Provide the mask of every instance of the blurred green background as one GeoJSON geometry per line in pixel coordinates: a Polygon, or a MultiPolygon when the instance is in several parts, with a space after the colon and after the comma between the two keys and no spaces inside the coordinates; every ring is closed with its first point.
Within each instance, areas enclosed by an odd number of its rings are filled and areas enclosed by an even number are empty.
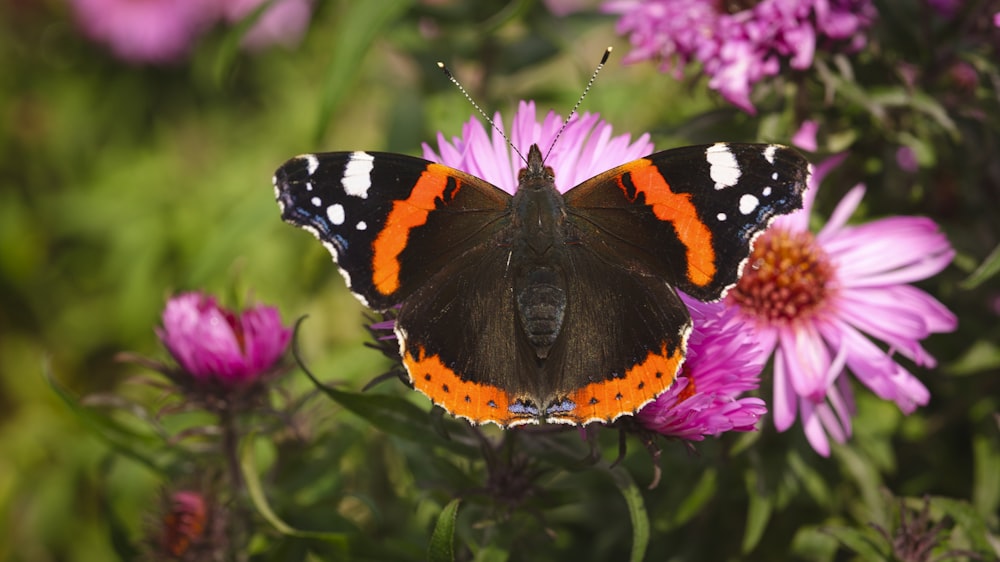
{"type": "MultiPolygon", "coordinates": [[[[127,64],[81,35],[68,6],[58,1],[3,0],[0,4],[0,434],[0,560],[101,560],[115,557],[105,516],[109,504],[136,537],[143,532],[147,508],[159,492],[159,477],[136,463],[113,461],[108,444],[66,407],[44,380],[46,370],[78,395],[113,389],[139,368],[113,360],[123,349],[163,358],[154,333],[165,298],[181,290],[202,289],[242,302],[248,299],[278,305],[286,321],[309,314],[300,342],[316,373],[361,385],[388,366],[379,353],[364,347],[363,310],[346,290],[325,250],[307,235],[280,222],[270,181],[274,169],[290,156],[307,151],[369,149],[419,154],[421,142],[457,134],[474,110],[434,65],[444,59],[486,111],[511,116],[518,100],[535,99],[541,110],[569,111],[607,44],[619,47],[581,109],[598,112],[620,132],[652,132],[658,148],[714,140],[771,140],[787,142],[798,124],[792,110],[776,102],[755,119],[727,106],[696,80],[678,82],[647,64],[621,65],[628,44],[614,35],[613,18],[587,13],[559,19],[535,2],[318,2],[301,46],[248,53],[239,49],[239,28],[216,28],[201,39],[187,60],[164,66],[127,64]]],[[[869,182],[868,214],[928,214],[941,223],[960,253],[954,266],[925,286],[960,316],[959,331],[926,342],[944,367],[918,373],[934,393],[931,405],[905,421],[893,408],[863,398],[856,442],[864,446],[866,433],[881,433],[879,445],[892,441],[899,450],[867,452],[888,460],[880,467],[897,494],[945,494],[972,501],[986,511],[997,508],[1000,475],[988,473],[997,457],[997,286],[995,279],[971,290],[958,285],[997,243],[996,158],[971,192],[961,192],[960,139],[937,153],[937,166],[909,179],[885,166],[894,149],[885,124],[870,125],[870,116],[829,108],[828,118],[850,133],[823,141],[825,151],[850,146],[857,156],[820,200],[822,213],[859,179],[869,182]]],[[[794,457],[818,470],[828,470],[822,459],[794,457]]],[[[982,143],[975,154],[996,154],[997,145],[982,143]]],[[[793,512],[777,528],[796,526],[793,512]]],[[[776,543],[792,535],[774,530],[776,543]]]]}

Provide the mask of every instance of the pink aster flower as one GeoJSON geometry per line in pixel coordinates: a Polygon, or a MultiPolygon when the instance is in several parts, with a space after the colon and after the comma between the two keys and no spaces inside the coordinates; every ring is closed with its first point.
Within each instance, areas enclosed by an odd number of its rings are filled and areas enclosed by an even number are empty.
{"type": "Polygon", "coordinates": [[[759,376],[766,358],[754,341],[752,331],[742,321],[737,311],[720,303],[702,303],[685,297],[695,327],[689,337],[687,355],[680,374],[674,385],[637,413],[637,419],[644,427],[661,434],[700,442],[706,436],[717,436],[728,431],[751,431],[756,429],[756,423],[767,411],[764,401],[755,397],[740,397],[743,393],[755,390],[759,387],[759,376]]]}
{"type": "Polygon", "coordinates": [[[603,12],[621,15],[617,28],[618,33],[629,36],[633,49],[624,61],[659,60],[662,70],[680,78],[684,66],[696,61],[701,63],[703,72],[709,77],[709,87],[720,92],[725,99],[749,113],[755,112],[750,97],[752,87],[763,78],[776,75],[784,64],[795,70],[810,68],[817,46],[838,42],[853,50],[861,48],[865,41],[862,31],[870,25],[875,13],[871,0],[763,0],[744,10],[731,13],[720,11],[721,3],[702,0],[610,0],[603,5],[603,12]]]}
{"type": "MultiPolygon", "coordinates": [[[[545,162],[554,170],[557,187],[562,193],[592,177],[611,168],[652,153],[653,147],[648,134],[643,134],[633,143],[629,134],[612,136],[612,125],[600,120],[597,114],[584,113],[570,122],[545,162]]],[[[473,174],[512,194],[516,191],[518,172],[526,166],[520,155],[512,151],[500,133],[495,130],[488,133],[482,123],[475,116],[463,127],[462,136],[453,138],[451,143],[439,132],[437,153],[427,144],[422,145],[424,158],[473,174]]],[[[550,111],[541,122],[537,120],[534,102],[521,101],[515,114],[509,135],[511,142],[525,156],[531,144],[538,144],[543,153],[549,148],[563,122],[561,117],[550,111]]],[[[498,112],[493,118],[498,127],[504,127],[498,112]]]]}
{"type": "MultiPolygon", "coordinates": [[[[243,38],[242,45],[249,50],[258,50],[276,44],[291,48],[297,45],[303,36],[311,18],[312,4],[311,0],[277,0],[270,4],[254,23],[243,38]]],[[[224,0],[223,9],[225,18],[231,23],[237,23],[250,16],[268,0],[224,0]]]]}
{"type": "Polygon", "coordinates": [[[219,19],[218,2],[199,0],[70,0],[79,24],[85,34],[95,41],[107,45],[115,55],[124,60],[135,63],[165,63],[176,62],[185,56],[199,36],[219,19]]]}
{"type": "Polygon", "coordinates": [[[167,512],[163,517],[160,541],[164,554],[172,558],[181,558],[190,552],[204,537],[206,528],[209,524],[207,504],[205,498],[197,492],[191,491],[179,491],[172,494],[169,499],[170,504],[167,512]]]}
{"type": "Polygon", "coordinates": [[[198,382],[229,387],[253,383],[273,366],[285,351],[291,336],[291,330],[283,325],[277,310],[267,306],[257,306],[238,313],[219,307],[213,297],[198,293],[185,293],[169,300],[163,313],[163,328],[157,330],[158,336],[185,372],[198,382]]]}
{"type": "Polygon", "coordinates": [[[726,299],[754,329],[765,354],[774,356],[774,394],[772,408],[776,429],[786,431],[800,416],[808,442],[823,456],[830,454],[829,438],[843,443],[850,434],[853,399],[845,368],[880,398],[894,401],[905,414],[929,401],[929,392],[921,382],[895,359],[898,354],[919,366],[934,367],[935,361],[919,343],[931,334],[955,330],[957,318],[933,297],[907,284],[934,275],[949,264],[955,252],[932,220],[918,217],[890,217],[855,226],[846,223],[864,196],[864,185],[858,185],[843,198],[824,227],[814,234],[808,229],[808,218],[820,181],[843,157],[834,157],[816,168],[801,211],[778,218],[757,242],[744,275],[726,299]]]}

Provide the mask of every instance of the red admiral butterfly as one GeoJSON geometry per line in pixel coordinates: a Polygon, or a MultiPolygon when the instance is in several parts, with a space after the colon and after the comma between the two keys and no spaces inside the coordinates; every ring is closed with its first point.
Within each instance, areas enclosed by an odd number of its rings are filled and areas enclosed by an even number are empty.
{"type": "Polygon", "coordinates": [[[395,329],[403,361],[413,386],[450,413],[473,422],[512,426],[543,421],[576,424],[610,421],[633,413],[670,387],[682,363],[692,321],[676,290],[703,301],[718,300],[736,283],[755,239],[776,216],[800,209],[809,171],[807,161],[792,148],[776,145],[718,143],[659,152],[599,174],[561,195],[537,145],[532,144],[514,196],[479,178],[439,164],[395,153],[343,152],[301,155],[279,167],[273,180],[283,219],[314,234],[330,251],[351,291],[366,305],[381,312],[398,307],[395,329]]]}

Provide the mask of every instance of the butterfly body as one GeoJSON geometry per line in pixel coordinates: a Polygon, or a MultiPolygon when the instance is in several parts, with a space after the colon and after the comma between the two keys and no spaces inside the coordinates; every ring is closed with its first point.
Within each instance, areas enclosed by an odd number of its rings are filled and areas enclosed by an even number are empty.
{"type": "Polygon", "coordinates": [[[700,300],[717,300],[736,282],[755,238],[775,216],[800,208],[809,169],[804,159],[793,150],[775,145],[719,144],[669,150],[619,166],[561,193],[537,146],[532,146],[516,192],[509,194],[472,175],[424,160],[395,154],[359,152],[314,154],[293,158],[278,170],[273,181],[284,219],[315,234],[331,252],[354,295],[376,311],[399,307],[395,326],[403,361],[414,387],[448,411],[473,422],[512,426],[539,422],[579,424],[610,421],[637,410],[671,386],[682,364],[692,321],[675,287],[700,300]]]}

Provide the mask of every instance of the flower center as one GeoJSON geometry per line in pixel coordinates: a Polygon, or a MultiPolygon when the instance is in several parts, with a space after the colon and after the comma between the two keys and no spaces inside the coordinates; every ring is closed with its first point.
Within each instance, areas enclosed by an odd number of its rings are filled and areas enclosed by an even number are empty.
{"type": "Polygon", "coordinates": [[[772,229],[763,234],[757,241],[741,278],[730,292],[728,298],[746,312],[769,324],[787,323],[811,317],[822,308],[831,292],[830,286],[834,276],[834,269],[826,252],[817,244],[813,235],[808,232],[789,232],[779,229],[772,229]]]}

